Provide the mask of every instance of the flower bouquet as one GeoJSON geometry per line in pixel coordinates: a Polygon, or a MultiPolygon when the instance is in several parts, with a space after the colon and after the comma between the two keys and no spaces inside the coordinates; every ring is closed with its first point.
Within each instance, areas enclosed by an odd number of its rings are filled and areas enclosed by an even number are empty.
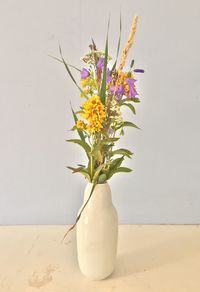
{"type": "Polygon", "coordinates": [[[145,72],[141,69],[134,68],[134,59],[127,70],[124,69],[125,62],[129,51],[133,43],[138,17],[135,15],[127,42],[122,52],[120,60],[118,65],[118,55],[120,50],[121,34],[121,17],[120,20],[119,39],[118,41],[116,59],[111,63],[112,58],[109,56],[108,47],[108,30],[107,32],[105,50],[99,50],[93,39],[89,47],[90,51],[80,59],[86,64],[81,70],[67,63],[63,57],[62,51],[60,47],[61,61],[64,65],[70,77],[80,92],[80,96],[82,100],[80,107],[76,112],[72,107],[72,111],[74,122],[73,131],[77,131],[79,138],[66,141],[80,145],[86,154],[88,160],[86,165],[79,164],[77,167],[67,167],[74,173],[80,173],[89,181],[85,191],[84,202],[79,212],[75,224],[68,230],[70,231],[77,225],[77,241],[79,265],[83,274],[94,279],[101,279],[107,277],[113,270],[115,256],[116,252],[117,232],[117,215],[110,198],[110,190],[107,181],[115,174],[122,172],[126,173],[131,172],[130,168],[123,166],[124,158],[131,158],[132,154],[132,150],[121,148],[116,148],[116,144],[123,135],[126,127],[139,128],[131,121],[127,121],[122,114],[122,108],[127,107],[135,115],[136,113],[134,104],[140,102],[136,87],[136,74],[145,72]],[[77,83],[71,72],[71,68],[78,70],[80,73],[80,83],[77,83]],[[104,209],[103,204],[110,207],[104,209]],[[96,212],[90,212],[93,207],[96,212]],[[94,250],[91,253],[92,245],[94,250]]]}

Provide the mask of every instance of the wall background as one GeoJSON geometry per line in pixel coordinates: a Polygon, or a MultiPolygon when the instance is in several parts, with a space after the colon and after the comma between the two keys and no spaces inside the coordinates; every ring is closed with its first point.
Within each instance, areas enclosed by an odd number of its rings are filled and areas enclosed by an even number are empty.
{"type": "Polygon", "coordinates": [[[72,136],[68,129],[73,125],[69,105],[70,99],[75,108],[80,100],[78,92],[67,75],[63,66],[47,56],[58,55],[58,39],[61,43],[64,55],[73,65],[82,66],[78,57],[86,52],[91,36],[95,39],[98,46],[103,48],[109,11],[111,15],[110,40],[110,53],[115,55],[119,23],[119,12],[121,6],[123,22],[122,45],[127,38],[133,15],[138,12],[139,22],[134,45],[128,60],[135,58],[136,66],[146,69],[146,74],[139,75],[138,89],[143,100],[137,107],[137,116],[133,119],[143,130],[128,130],[123,142],[123,146],[131,146],[135,154],[134,160],[126,162],[135,169],[134,173],[115,176],[110,183],[113,193],[113,201],[118,211],[120,223],[200,223],[200,185],[199,181],[200,149],[200,78],[199,70],[200,64],[200,4],[198,0],[185,1],[161,0],[146,1],[142,0],[110,1],[77,0],[73,1],[59,0],[28,1],[24,0],[1,0],[0,5],[0,162],[0,224],[60,224],[73,223],[80,204],[85,183],[82,177],[70,173],[64,166],[84,161],[84,155],[78,147],[66,143],[64,140],[72,136]]]}

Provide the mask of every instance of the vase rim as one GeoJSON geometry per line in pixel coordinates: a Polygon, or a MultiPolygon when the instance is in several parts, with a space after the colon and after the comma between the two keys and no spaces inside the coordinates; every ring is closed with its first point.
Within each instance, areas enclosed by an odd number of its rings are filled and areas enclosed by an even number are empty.
{"type": "MultiPolygon", "coordinates": [[[[105,183],[98,183],[95,185],[99,185],[97,186],[102,185],[102,186],[108,184],[107,180],[105,183]]],[[[88,182],[88,184],[93,185],[94,185],[94,183],[90,182],[88,182]]]]}

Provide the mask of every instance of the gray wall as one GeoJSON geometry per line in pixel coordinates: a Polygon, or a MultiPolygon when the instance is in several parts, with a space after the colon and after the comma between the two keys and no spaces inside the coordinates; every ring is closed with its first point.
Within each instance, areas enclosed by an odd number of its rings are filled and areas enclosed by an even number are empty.
{"type": "Polygon", "coordinates": [[[64,139],[71,137],[72,118],[69,107],[70,99],[75,108],[80,101],[78,92],[60,64],[48,57],[48,54],[58,55],[58,40],[60,41],[66,58],[75,65],[82,66],[78,58],[86,52],[91,36],[95,39],[98,46],[103,48],[108,15],[111,14],[110,40],[110,54],[115,54],[118,35],[119,13],[121,6],[123,21],[123,43],[126,39],[133,15],[138,12],[139,22],[134,46],[128,59],[135,58],[137,67],[145,68],[146,73],[139,76],[138,87],[143,102],[137,106],[137,116],[133,118],[143,131],[128,130],[121,144],[132,149],[136,155],[132,161],[127,161],[127,165],[135,168],[132,174],[115,176],[110,183],[113,193],[113,200],[119,215],[120,223],[200,223],[200,188],[199,184],[200,146],[200,84],[199,80],[200,52],[200,1],[162,0],[147,1],[141,0],[113,1],[76,1],[56,0],[52,1],[0,0],[0,6],[0,165],[0,224],[61,224],[74,222],[76,213],[81,203],[85,183],[83,178],[72,174],[64,166],[85,161],[84,155],[78,147],[67,144],[64,139]]]}

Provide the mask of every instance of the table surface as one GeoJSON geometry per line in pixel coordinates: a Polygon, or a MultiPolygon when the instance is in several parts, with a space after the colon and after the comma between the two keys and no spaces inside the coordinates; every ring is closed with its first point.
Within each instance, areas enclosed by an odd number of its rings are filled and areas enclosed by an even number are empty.
{"type": "Polygon", "coordinates": [[[92,281],[87,279],[80,273],[77,262],[76,249],[76,240],[74,231],[69,234],[65,242],[60,242],[66,230],[66,226],[57,225],[59,226],[0,226],[0,292],[93,292],[142,292],[146,291],[159,292],[200,292],[200,225],[120,225],[119,230],[118,253],[117,261],[115,270],[109,278],[101,281],[92,281]]]}

